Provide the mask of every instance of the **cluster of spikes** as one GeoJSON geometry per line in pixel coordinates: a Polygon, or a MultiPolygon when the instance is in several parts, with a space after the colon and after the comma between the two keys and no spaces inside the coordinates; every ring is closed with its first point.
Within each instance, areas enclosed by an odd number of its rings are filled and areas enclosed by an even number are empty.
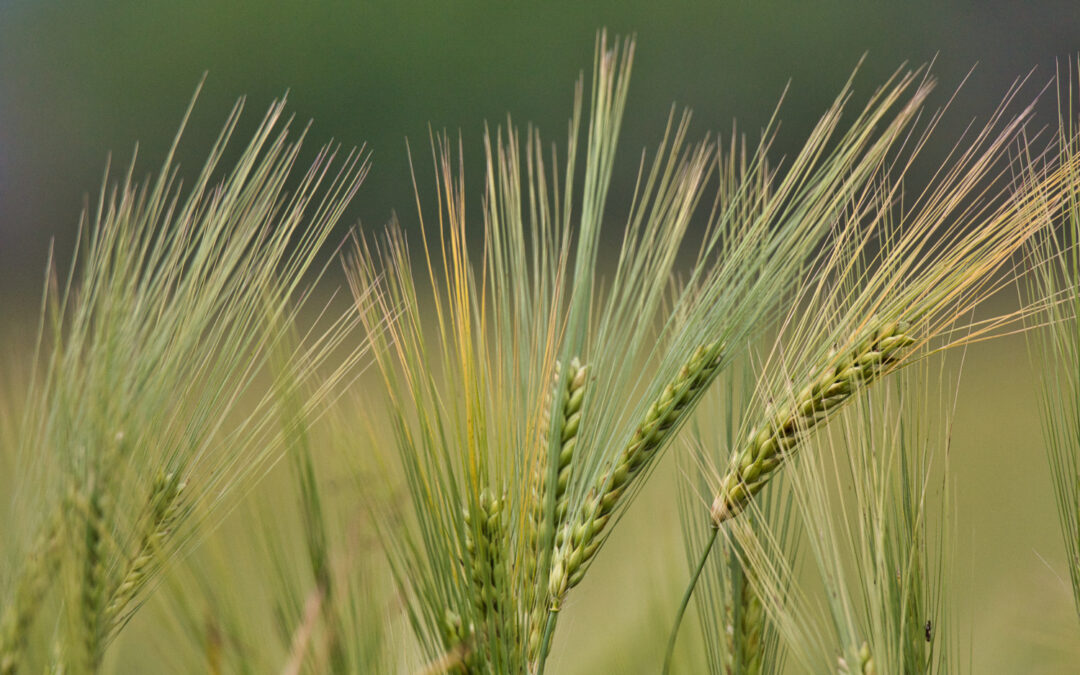
{"type": "MultiPolygon", "coordinates": [[[[918,151],[905,149],[933,81],[916,73],[899,74],[872,99],[845,135],[835,136],[848,89],[822,119],[795,162],[779,174],[764,160],[769,141],[737,160],[710,141],[685,149],[686,118],[642,171],[609,288],[598,285],[600,233],[625,98],[632,47],[610,50],[600,36],[589,115],[585,170],[574,165],[583,110],[578,90],[564,172],[548,171],[537,133],[530,129],[523,149],[514,126],[487,137],[482,257],[470,255],[462,154],[444,135],[434,138],[436,213],[419,206],[427,280],[416,276],[402,230],[392,227],[385,247],[362,240],[347,268],[355,290],[378,285],[382,299],[364,315],[365,326],[387,328],[373,350],[387,391],[386,403],[416,522],[386,540],[409,615],[430,664],[452,662],[470,672],[544,671],[557,620],[570,590],[581,584],[618,518],[717,375],[772,325],[785,302],[796,298],[829,308],[795,324],[796,385],[765,407],[758,423],[723,463],[711,492],[713,532],[745,509],[810,435],[869,385],[900,366],[923,345],[941,341],[958,315],[987,297],[997,273],[1038,226],[1027,215],[1040,210],[1029,197],[952,221],[958,199],[988,178],[994,162],[1022,128],[1027,113],[985,137],[917,208],[904,211],[904,231],[892,222],[903,193],[903,173],[918,151]],[[674,269],[705,186],[718,174],[720,186],[692,269],[684,284],[674,269]],[[435,310],[421,312],[417,287],[430,282],[435,310]],[[443,370],[433,375],[430,364],[437,353],[443,370]],[[580,204],[572,198],[584,173],[580,204]]],[[[1061,179],[1054,173],[1045,182],[1048,191],[1061,179]]]]}
{"type": "Polygon", "coordinates": [[[134,162],[116,183],[107,175],[95,210],[84,213],[82,234],[68,275],[50,268],[43,302],[37,349],[17,436],[11,518],[21,520],[20,567],[6,578],[0,618],[0,672],[7,675],[33,670],[48,657],[54,671],[99,672],[120,631],[141,607],[172,559],[193,541],[246,480],[258,478],[284,454],[289,428],[282,429],[279,395],[296,375],[298,408],[304,416],[320,415],[360,360],[367,342],[352,332],[358,321],[355,308],[324,314],[295,342],[298,314],[322,272],[320,255],[369,168],[365,152],[355,151],[339,159],[333,146],[324,147],[305,174],[297,175],[302,135],[291,134],[283,100],[272,104],[250,140],[235,154],[232,141],[244,106],[236,105],[193,181],[182,181],[174,160],[190,108],[157,176],[136,183],[134,162]],[[34,648],[50,624],[61,649],[34,648]],[[333,352],[334,367],[322,372],[333,352]]]}
{"type": "MultiPolygon", "coordinates": [[[[488,149],[484,262],[476,266],[467,253],[464,179],[451,168],[451,151],[441,146],[438,220],[447,304],[425,239],[446,380],[435,377],[404,240],[390,238],[389,269],[378,271],[366,243],[349,278],[359,305],[303,349],[290,347],[295,308],[308,297],[300,285],[368,169],[364,154],[350,155],[339,175],[320,188],[334,155],[326,149],[291,198],[283,192],[299,147],[272,133],[283,109],[275,104],[234,174],[214,179],[233,118],[178,216],[171,208],[183,198],[169,161],[151,188],[125,182],[118,201],[103,197],[80,294],[66,290],[52,313],[74,325],[56,324],[58,352],[44,366],[46,381],[26,446],[48,448],[77,484],[55,485],[0,622],[0,675],[20,671],[34,618],[59,570],[76,574],[63,603],[83,641],[77,671],[100,671],[108,644],[146,598],[169,555],[179,551],[206,510],[294,442],[299,421],[276,429],[292,390],[333,353],[359,321],[366,325],[387,385],[391,422],[421,536],[386,546],[414,628],[439,673],[527,672],[542,675],[555,624],[569,591],[579,585],[633,495],[738,347],[757,337],[796,288],[806,265],[822,264],[821,286],[858,286],[839,349],[813,340],[796,382],[763,413],[728,461],[711,496],[712,547],[724,523],[740,515],[817,430],[870,385],[901,366],[920,346],[942,337],[944,307],[974,307],[994,284],[990,279],[1034,230],[1031,203],[1000,209],[986,235],[962,236],[966,216],[951,230],[953,204],[989,176],[978,156],[931,194],[923,221],[892,242],[888,220],[903,183],[890,184],[891,144],[903,138],[930,88],[909,73],[880,91],[844,137],[832,143],[847,89],[785,173],[772,173],[761,153],[725,155],[712,140],[684,148],[688,117],[669,128],[651,170],[644,163],[610,289],[595,288],[607,197],[634,44],[610,51],[600,37],[584,172],[574,167],[582,109],[578,89],[565,174],[547,173],[531,129],[523,166],[515,130],[488,149]],[[689,279],[675,283],[684,237],[715,171],[721,184],[689,279]],[[835,262],[884,239],[879,276],[835,262]],[[276,378],[254,410],[234,409],[263,371],[276,378]],[[845,218],[853,224],[835,260],[813,258],[845,218]],[[160,307],[153,321],[117,308],[160,307]],[[578,173],[586,175],[579,204],[571,198],[578,173]],[[192,403],[174,412],[167,403],[191,397],[192,403]],[[56,418],[76,402],[89,406],[56,418]],[[140,490],[120,489],[134,477],[140,490]]],[[[741,572],[722,612],[732,670],[753,675],[768,669],[768,605],[776,596],[754,570],[741,572]]],[[[308,629],[322,611],[328,634],[338,632],[325,534],[320,528],[307,541],[317,587],[301,628],[308,629]]],[[[844,675],[873,675],[889,663],[888,651],[847,638],[826,657],[844,675]]],[[[319,414],[364,350],[360,349],[296,405],[296,420],[319,414]]],[[[304,522],[321,525],[321,505],[309,493],[304,522]]],[[[1007,143],[996,139],[987,153],[986,167],[1007,143]]],[[[814,338],[814,320],[799,338],[814,338]]]]}
{"type": "Polygon", "coordinates": [[[61,543],[65,537],[72,537],[84,548],[81,574],[85,581],[79,592],[79,617],[86,637],[83,646],[84,665],[89,671],[99,667],[102,656],[102,645],[118,631],[130,617],[138,593],[161,568],[166,543],[184,509],[181,496],[185,486],[174,474],[159,473],[153,483],[139,541],[125,567],[118,571],[108,569],[102,562],[111,543],[104,523],[103,491],[95,488],[85,492],[72,490],[35,541],[26,565],[26,572],[19,580],[14,601],[9,604],[0,620],[0,675],[15,675],[22,657],[21,648],[32,625],[35,611],[45,596],[61,563],[61,543]]]}
{"type": "Polygon", "coordinates": [[[557,610],[567,591],[580,583],[602,540],[601,536],[620,500],[642,468],[666,442],[715,376],[723,354],[723,345],[720,341],[698,347],[657,399],[652,403],[630,441],[617,457],[616,462],[600,475],[574,520],[561,525],[559,543],[551,568],[549,586],[553,609],[557,610]]]}
{"type": "MultiPolygon", "coordinates": [[[[634,478],[683,421],[689,409],[714,379],[724,349],[718,341],[698,348],[652,404],[627,445],[590,491],[584,507],[569,517],[567,488],[570,480],[588,381],[588,368],[576,358],[571,360],[564,381],[557,365],[553,388],[546,400],[543,421],[548,426],[558,414],[561,431],[554,486],[554,526],[544,516],[547,467],[538,462],[528,509],[527,537],[530,543],[525,558],[527,574],[535,575],[546,555],[551,567],[547,605],[535,602],[535,590],[527,590],[522,605],[529,613],[527,651],[530,663],[538,658],[548,612],[557,612],[567,591],[579,583],[602,542],[603,531],[634,478]],[[552,547],[542,551],[544,541],[552,541],[552,547]]],[[[464,508],[466,562],[476,613],[483,625],[464,626],[459,614],[448,612],[442,621],[441,631],[447,654],[455,654],[454,667],[469,673],[469,663],[474,663],[472,644],[507,638],[495,632],[516,630],[516,621],[509,608],[499,604],[509,598],[507,577],[510,561],[501,553],[505,542],[504,501],[485,490],[480,497],[478,518],[464,508]]]]}

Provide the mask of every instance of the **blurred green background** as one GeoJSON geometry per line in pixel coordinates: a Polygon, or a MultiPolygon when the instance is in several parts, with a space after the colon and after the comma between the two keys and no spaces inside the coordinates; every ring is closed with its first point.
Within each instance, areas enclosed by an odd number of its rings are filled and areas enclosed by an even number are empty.
{"type": "MultiPolygon", "coordinates": [[[[347,146],[365,144],[374,152],[374,167],[346,221],[374,231],[397,210],[407,228],[416,222],[405,140],[410,138],[420,173],[428,171],[427,125],[462,133],[470,173],[479,178],[483,122],[536,122],[549,140],[563,142],[575,77],[591,66],[596,29],[638,34],[638,53],[613,202],[630,190],[639,149],[658,140],[672,101],[695,110],[695,131],[729,133],[734,119],[752,136],[765,125],[789,81],[775,156],[791,151],[866,54],[855,88],[858,103],[900,65],[932,62],[941,83],[930,108],[944,105],[974,66],[937,138],[951,143],[972,119],[985,120],[1014,81],[1035,71],[1024,95],[1032,99],[1080,50],[1080,10],[1074,0],[1047,2],[589,2],[133,2],[63,3],[44,0],[0,0],[0,337],[17,346],[31,333],[49,242],[54,238],[62,261],[70,254],[80,208],[95,199],[107,155],[114,152],[114,171],[127,165],[135,142],[141,143],[138,175],[155,169],[202,74],[208,78],[179,158],[190,177],[237,96],[248,96],[248,130],[272,99],[287,91],[299,122],[314,119],[309,152],[331,137],[347,146]]],[[[1073,615],[1034,401],[1035,387],[1022,337],[971,349],[959,398],[953,464],[957,480],[958,554],[954,562],[966,625],[959,632],[972,640],[973,672],[1071,672],[1080,652],[1080,633],[1073,615]]],[[[584,656],[558,659],[558,672],[652,672],[652,658],[637,659],[638,636],[668,625],[685,569],[671,488],[677,473],[668,461],[628,517],[637,524],[620,528],[560,629],[566,652],[584,656]],[[579,626],[609,623],[621,617],[601,652],[579,626]],[[648,590],[642,595],[616,592],[628,584],[648,590]]],[[[1038,125],[1054,119],[1055,93],[1045,93],[1038,125]]],[[[10,347],[0,365],[20,360],[10,347]]]]}
{"type": "Polygon", "coordinates": [[[699,2],[388,2],[53,2],[46,0],[2,0],[0,10],[0,300],[7,304],[37,293],[49,240],[55,236],[60,251],[69,251],[81,205],[95,198],[108,153],[123,168],[138,140],[143,172],[155,169],[201,76],[209,76],[180,157],[192,171],[237,96],[249,96],[248,129],[271,99],[288,91],[299,122],[314,119],[311,145],[333,138],[348,146],[366,143],[374,153],[375,167],[349,219],[375,228],[396,208],[408,225],[414,210],[404,139],[426,160],[427,125],[462,132],[472,168],[478,166],[483,121],[534,121],[552,142],[563,138],[575,77],[591,67],[595,31],[602,26],[620,35],[636,31],[640,44],[624,137],[621,189],[628,189],[638,150],[658,138],[672,101],[695,110],[697,131],[730,132],[733,119],[752,136],[766,123],[789,80],[776,156],[791,149],[835,95],[863,55],[868,56],[855,90],[858,102],[900,65],[933,62],[941,83],[934,103],[941,105],[976,66],[946,122],[946,140],[976,116],[985,120],[1012,81],[1036,68],[1029,98],[1080,48],[1080,15],[1075,2],[699,2]]]}

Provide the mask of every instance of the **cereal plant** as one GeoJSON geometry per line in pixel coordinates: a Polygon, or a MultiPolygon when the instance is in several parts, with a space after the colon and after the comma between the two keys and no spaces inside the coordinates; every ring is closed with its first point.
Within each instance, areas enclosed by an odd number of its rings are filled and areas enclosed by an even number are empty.
{"type": "Polygon", "coordinates": [[[1043,381],[1043,421],[1075,595],[1080,598],[1077,459],[1077,193],[1080,163],[1071,109],[1064,110],[1048,144],[1035,123],[1040,101],[1019,84],[1005,91],[1000,107],[953,139],[929,102],[936,83],[928,68],[899,68],[868,96],[856,91],[856,72],[786,156],[775,152],[781,107],[756,135],[698,133],[690,112],[673,107],[647,150],[621,148],[637,43],[599,32],[591,74],[572,89],[567,137],[551,145],[533,125],[485,125],[481,148],[450,132],[430,132],[430,154],[408,149],[415,204],[380,230],[352,220],[349,210],[373,164],[366,151],[323,147],[308,166],[283,101],[274,103],[242,147],[239,103],[192,180],[176,163],[179,133],[155,176],[138,180],[135,160],[117,180],[109,171],[68,265],[48,260],[34,356],[0,380],[0,484],[5,492],[0,552],[0,672],[425,673],[540,675],[586,668],[567,647],[581,634],[603,650],[631,621],[613,613],[599,625],[576,620],[579,602],[668,591],[644,570],[648,553],[673,562],[671,608],[643,638],[641,672],[780,673],[935,673],[968,668],[948,590],[955,548],[952,443],[961,358],[977,344],[1027,330],[1043,381]],[[686,558],[629,526],[635,502],[684,538],[686,558]],[[647,492],[663,482],[666,458],[677,467],[678,515],[667,514],[647,492]],[[1023,287],[1020,305],[1002,309],[995,299],[1023,287]],[[635,554],[613,562],[604,552],[628,542],[635,554]],[[637,172],[628,191],[616,179],[626,164],[637,172]]]}

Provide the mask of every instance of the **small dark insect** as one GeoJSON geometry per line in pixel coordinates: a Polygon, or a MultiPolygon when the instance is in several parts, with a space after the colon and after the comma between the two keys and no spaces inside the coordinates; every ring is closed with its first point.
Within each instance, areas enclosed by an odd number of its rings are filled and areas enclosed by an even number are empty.
{"type": "Polygon", "coordinates": [[[925,626],[925,638],[927,642],[932,642],[932,625],[931,620],[927,619],[925,626]]]}

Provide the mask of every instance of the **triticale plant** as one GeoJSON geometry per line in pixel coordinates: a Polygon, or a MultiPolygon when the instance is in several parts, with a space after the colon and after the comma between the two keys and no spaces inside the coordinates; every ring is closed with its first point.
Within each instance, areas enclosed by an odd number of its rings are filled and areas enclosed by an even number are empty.
{"type": "MultiPolygon", "coordinates": [[[[481,182],[473,186],[465,135],[430,132],[432,174],[408,157],[417,209],[376,234],[356,227],[340,251],[327,248],[369,169],[367,153],[325,147],[299,172],[303,139],[276,101],[242,147],[234,148],[242,105],[237,106],[191,182],[181,182],[176,138],[156,175],[136,181],[136,164],[105,181],[64,274],[49,260],[38,337],[17,415],[0,399],[0,449],[4,559],[17,563],[0,570],[0,675],[144,670],[144,663],[119,663],[117,646],[147,639],[180,672],[301,674],[384,672],[543,675],[558,664],[581,597],[597,591],[604,550],[670,448],[681,449],[681,515],[690,577],[661,666],[722,675],[778,675],[789,669],[850,675],[941,672],[958,652],[946,588],[949,429],[937,397],[911,372],[958,348],[1044,323],[1044,422],[1075,595],[1080,609],[1080,454],[1077,450],[1080,158],[1070,110],[1051,149],[1035,149],[1034,105],[1016,107],[1020,88],[1007,91],[1002,106],[939,157],[940,115],[924,110],[935,83],[926,68],[899,69],[858,106],[851,77],[805,135],[779,161],[773,156],[779,112],[755,139],[695,134],[691,113],[673,108],[653,147],[625,159],[619,142],[631,101],[635,41],[599,33],[592,71],[573,88],[566,144],[550,145],[533,126],[484,125],[481,182]],[[307,313],[331,263],[343,264],[352,300],[307,313]],[[1016,284],[1035,260],[1033,294],[1013,312],[993,313],[986,301],[1016,284]],[[677,652],[680,621],[693,603],[704,654],[677,652]],[[738,388],[727,378],[738,365],[748,377],[738,388]],[[360,380],[369,347],[374,372],[360,380]],[[707,425],[725,417],[722,435],[707,425]]],[[[634,567],[631,589],[660,588],[634,567]]]]}
{"type": "Polygon", "coordinates": [[[896,188],[877,189],[866,197],[873,205],[866,214],[844,226],[822,258],[816,281],[794,300],[759,387],[760,422],[752,427],[743,446],[735,450],[718,483],[712,510],[716,525],[738,514],[783,463],[797,452],[801,439],[831,417],[862,388],[932,350],[953,348],[1015,329],[1016,323],[1036,310],[1037,303],[967,328],[962,319],[1002,287],[1018,278],[1013,256],[1046,226],[1044,199],[1059,205],[1066,195],[1066,180],[1075,163],[1071,158],[1014,189],[1006,185],[991,203],[977,210],[963,208],[965,193],[1000,175],[994,167],[1010,164],[1005,153],[1031,109],[1005,122],[995,137],[988,129],[985,155],[970,151],[932,192],[937,196],[904,211],[902,219],[893,215],[896,188]],[[855,327],[849,335],[842,335],[845,326],[855,327]],[[941,205],[952,204],[956,214],[941,205]]]}
{"type": "Polygon", "coordinates": [[[130,607],[135,596],[153,575],[162,562],[164,547],[172,532],[173,527],[182,516],[183,505],[181,499],[184,485],[178,481],[175,474],[160,473],[155,478],[150,494],[148,512],[144,520],[142,537],[118,583],[110,592],[105,614],[109,629],[119,628],[125,620],[124,611],[130,607]]]}
{"type": "Polygon", "coordinates": [[[543,675],[556,669],[706,672],[710,675],[780,675],[785,672],[918,675],[948,671],[962,652],[949,595],[953,353],[977,342],[1027,330],[1042,378],[1042,418],[1077,613],[1080,607],[1080,137],[1070,102],[1049,148],[1041,148],[1021,82],[984,121],[942,144],[944,113],[926,110],[936,82],[927,68],[899,68],[865,97],[856,71],[811,124],[781,138],[779,108],[755,137],[698,133],[691,112],[673,107],[648,148],[622,148],[637,43],[600,31],[591,72],[568,91],[567,137],[555,145],[533,125],[485,123],[476,149],[464,133],[429,131],[430,165],[406,146],[416,209],[395,214],[382,232],[356,227],[331,246],[370,168],[368,152],[324,146],[304,168],[306,137],[277,100],[238,148],[243,100],[235,106],[195,175],[183,180],[178,160],[194,102],[158,170],[144,179],[135,158],[118,176],[111,168],[80,225],[70,262],[48,259],[33,354],[0,376],[0,675],[170,671],[220,675],[405,672],[426,675],[543,675]],[[670,629],[665,595],[639,623],[648,625],[595,664],[566,656],[577,640],[598,644],[632,622],[581,620],[585,599],[613,588],[640,601],[669,590],[647,567],[673,558],[667,539],[630,540],[633,555],[611,556],[633,505],[673,450],[688,581],[670,629]],[[1008,312],[990,304],[1023,281],[1029,294],[1008,312]],[[346,297],[322,292],[336,264],[344,268],[346,297]],[[699,631],[679,642],[684,614],[699,631]]]}

